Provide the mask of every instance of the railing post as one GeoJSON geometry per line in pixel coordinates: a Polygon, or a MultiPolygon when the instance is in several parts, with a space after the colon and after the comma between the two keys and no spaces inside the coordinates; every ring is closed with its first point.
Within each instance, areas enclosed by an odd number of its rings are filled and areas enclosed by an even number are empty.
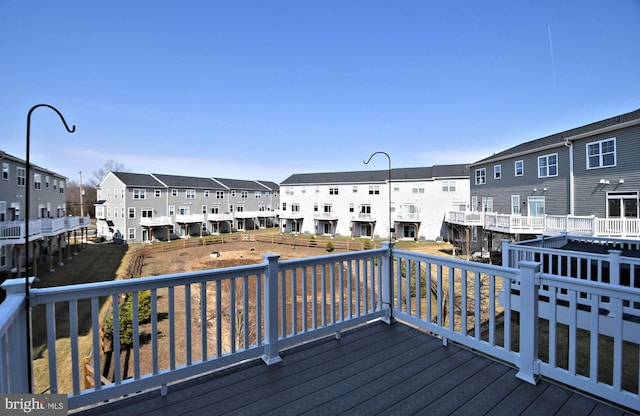
{"type": "Polygon", "coordinates": [[[263,257],[267,265],[265,276],[266,280],[264,296],[264,317],[265,339],[265,352],[262,358],[267,365],[271,365],[283,361],[279,355],[278,322],[278,280],[279,268],[278,261],[280,256],[276,254],[265,254],[263,257]]]}
{"type": "MultiPolygon", "coordinates": [[[[3,351],[3,355],[0,359],[1,364],[8,364],[10,368],[0,368],[0,373],[5,373],[1,376],[10,375],[10,380],[9,384],[1,383],[7,388],[6,392],[4,387],[0,393],[16,394],[19,393],[31,393],[29,390],[33,383],[28,381],[32,378],[31,367],[28,362],[31,358],[30,352],[32,348],[30,344],[31,338],[27,336],[27,328],[30,328],[26,321],[27,317],[25,303],[25,280],[22,278],[6,279],[0,286],[6,293],[6,299],[0,306],[1,311],[3,305],[16,302],[18,312],[13,323],[10,324],[10,328],[7,333],[8,349],[3,351]],[[10,352],[10,357],[3,356],[10,352]]],[[[30,286],[36,277],[30,277],[28,281],[30,286]]],[[[5,334],[0,334],[0,338],[4,338],[5,334]]],[[[8,311],[2,311],[4,315],[8,311]]]]}
{"type": "MultiPolygon", "coordinates": [[[[613,250],[608,250],[609,254],[608,256],[609,264],[609,284],[614,287],[620,286],[620,260],[622,252],[621,250],[615,250],[611,249],[613,250]]],[[[610,298],[610,307],[608,315],[610,317],[622,317],[622,300],[619,298],[610,298]]]]}
{"type": "Polygon", "coordinates": [[[505,267],[514,267],[510,264],[509,260],[510,256],[510,252],[509,247],[511,243],[511,241],[507,239],[503,239],[502,242],[502,266],[505,267]]]}
{"type": "Polygon", "coordinates": [[[390,325],[393,321],[393,310],[392,306],[393,294],[393,256],[392,251],[395,244],[394,242],[382,242],[381,247],[386,250],[382,257],[382,309],[385,310],[385,316],[383,321],[390,325]]]}
{"type": "Polygon", "coordinates": [[[519,328],[519,350],[520,360],[518,365],[519,370],[515,377],[531,384],[536,384],[539,376],[538,361],[538,298],[540,263],[524,261],[519,263],[518,267],[520,272],[520,302],[521,306],[519,328]]]}

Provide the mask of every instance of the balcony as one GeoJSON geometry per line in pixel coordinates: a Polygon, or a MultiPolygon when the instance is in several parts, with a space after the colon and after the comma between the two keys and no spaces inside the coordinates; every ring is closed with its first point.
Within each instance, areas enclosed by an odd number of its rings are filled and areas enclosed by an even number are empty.
{"type": "Polygon", "coordinates": [[[374,215],[370,213],[359,213],[357,214],[352,216],[352,221],[361,222],[376,222],[378,218],[374,215]]]}
{"type": "Polygon", "coordinates": [[[446,222],[458,225],[482,227],[486,230],[510,234],[549,234],[566,233],[589,236],[631,238],[640,238],[640,218],[600,218],[593,216],[547,215],[534,217],[509,214],[485,213],[470,211],[452,211],[447,214],[446,222]]]}
{"type": "MultiPolygon", "coordinates": [[[[48,369],[48,392],[67,394],[69,409],[87,407],[78,414],[184,414],[188,413],[297,414],[308,412],[319,414],[400,414],[503,413],[585,414],[591,412],[623,412],[557,384],[573,387],[637,412],[640,408],[637,342],[634,354],[623,356],[623,341],[640,331],[620,308],[640,301],[640,288],[614,286],[542,272],[539,263],[524,261],[513,269],[394,249],[390,242],[378,249],[282,261],[275,255],[264,255],[262,264],[161,276],[31,290],[32,319],[47,321],[45,356],[48,369]],[[83,372],[86,367],[103,370],[100,306],[106,302],[116,305],[129,296],[133,305],[130,377],[122,377],[121,360],[112,360],[108,377],[101,377],[101,371],[83,372]],[[544,348],[538,351],[538,338],[543,335],[538,319],[538,302],[550,302],[538,296],[541,289],[567,297],[568,317],[584,312],[575,299],[590,299],[589,320],[568,319],[567,331],[550,334],[544,348]],[[80,350],[79,306],[90,307],[89,333],[93,352],[80,350]],[[591,333],[591,359],[577,365],[582,350],[575,342],[579,330],[591,333]],[[145,291],[148,295],[151,313],[147,323],[142,324],[137,307],[145,291]],[[604,329],[612,329],[612,353],[598,349],[598,338],[604,329]],[[56,321],[65,320],[69,329],[63,342],[56,342],[56,321]],[[611,379],[598,376],[606,361],[611,368],[611,379]],[[604,315],[598,306],[604,302],[616,308],[604,315]],[[71,345],[69,354],[58,350],[62,344],[71,345]]],[[[9,297],[0,306],[0,394],[25,393],[26,385],[24,279],[12,279],[2,284],[9,297]]],[[[113,307],[114,339],[120,339],[120,308],[113,307]]],[[[113,358],[125,353],[119,342],[113,343],[113,358]]]]}
{"type": "Polygon", "coordinates": [[[340,218],[339,217],[338,213],[334,212],[314,212],[313,217],[316,220],[337,220],[340,218]]]}
{"type": "Polygon", "coordinates": [[[290,220],[297,219],[302,219],[304,218],[304,214],[300,211],[285,211],[281,210],[279,215],[281,219],[292,219],[290,220]]]}
{"type": "Polygon", "coordinates": [[[393,216],[393,222],[420,222],[421,220],[421,216],[419,212],[406,213],[402,212],[400,213],[394,213],[393,216]]]}
{"type": "Polygon", "coordinates": [[[226,212],[228,213],[211,213],[207,214],[207,220],[210,221],[230,221],[234,219],[234,217],[232,213],[226,212]]]}
{"type": "MultiPolygon", "coordinates": [[[[33,241],[46,237],[52,237],[67,232],[87,227],[90,223],[90,217],[72,217],[30,219],[29,223],[29,241],[33,241]]],[[[0,222],[0,245],[25,244],[25,221],[9,221],[7,222],[0,222]]]]}
{"type": "Polygon", "coordinates": [[[240,219],[261,218],[274,217],[276,216],[276,212],[272,211],[260,211],[256,210],[254,211],[236,211],[235,214],[235,218],[240,219]]]}
{"type": "Polygon", "coordinates": [[[170,216],[159,216],[157,217],[144,217],[140,219],[141,226],[151,227],[158,226],[169,226],[173,224],[170,216]]]}
{"type": "Polygon", "coordinates": [[[176,215],[176,223],[200,223],[204,222],[204,214],[180,214],[176,215]]]}

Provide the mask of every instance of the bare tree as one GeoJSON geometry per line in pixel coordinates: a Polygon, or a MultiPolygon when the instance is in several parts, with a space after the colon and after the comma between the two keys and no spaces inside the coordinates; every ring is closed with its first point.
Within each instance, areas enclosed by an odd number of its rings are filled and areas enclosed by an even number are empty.
{"type": "Polygon", "coordinates": [[[93,172],[94,177],[89,180],[89,184],[94,187],[97,187],[100,183],[106,176],[110,172],[126,172],[128,171],[123,164],[115,162],[113,159],[109,159],[102,168],[93,172]]]}

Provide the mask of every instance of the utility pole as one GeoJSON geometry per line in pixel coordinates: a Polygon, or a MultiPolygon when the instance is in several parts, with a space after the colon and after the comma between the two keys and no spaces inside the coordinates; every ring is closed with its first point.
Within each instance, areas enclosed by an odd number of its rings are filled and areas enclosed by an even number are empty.
{"type": "Polygon", "coordinates": [[[79,171],[80,179],[79,186],[80,184],[80,190],[79,188],[80,194],[80,211],[81,217],[84,217],[83,208],[83,196],[82,177],[82,173],[83,172],[79,171]]]}

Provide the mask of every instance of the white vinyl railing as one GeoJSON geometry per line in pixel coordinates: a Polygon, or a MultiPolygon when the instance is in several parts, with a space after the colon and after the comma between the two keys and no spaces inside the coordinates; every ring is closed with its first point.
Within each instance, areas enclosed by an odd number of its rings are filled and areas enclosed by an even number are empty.
{"type": "MultiPolygon", "coordinates": [[[[30,296],[34,319],[46,320],[45,349],[49,377],[48,392],[68,394],[71,409],[159,386],[166,395],[166,384],[250,359],[261,358],[268,364],[277,363],[284,348],[343,330],[375,319],[403,321],[441,337],[445,344],[450,340],[516,366],[519,378],[534,384],[541,374],[640,412],[638,377],[638,324],[630,314],[640,302],[640,288],[561,276],[542,271],[543,261],[520,261],[514,269],[394,249],[391,242],[379,249],[282,261],[278,255],[265,255],[263,264],[127,280],[38,289],[32,289],[30,296]],[[101,335],[106,317],[112,320],[112,347],[101,335]],[[584,367],[579,353],[589,346],[588,366],[584,367]],[[90,351],[84,351],[83,334],[88,334],[90,351]],[[538,352],[538,339],[545,339],[544,347],[538,352]],[[125,330],[129,312],[131,333],[125,330]],[[59,350],[62,344],[70,345],[68,351],[59,350]],[[105,365],[107,356],[111,356],[111,365],[105,365]],[[120,355],[131,357],[121,362],[120,355]],[[89,315],[88,322],[78,318],[89,315]],[[612,344],[606,349],[599,343],[612,344]]],[[[25,372],[18,352],[25,349],[24,316],[18,313],[25,304],[19,292],[25,281],[15,279],[4,282],[14,291],[0,307],[0,374],[25,372]]],[[[1,393],[25,392],[25,385],[0,379],[1,393]]]]}

